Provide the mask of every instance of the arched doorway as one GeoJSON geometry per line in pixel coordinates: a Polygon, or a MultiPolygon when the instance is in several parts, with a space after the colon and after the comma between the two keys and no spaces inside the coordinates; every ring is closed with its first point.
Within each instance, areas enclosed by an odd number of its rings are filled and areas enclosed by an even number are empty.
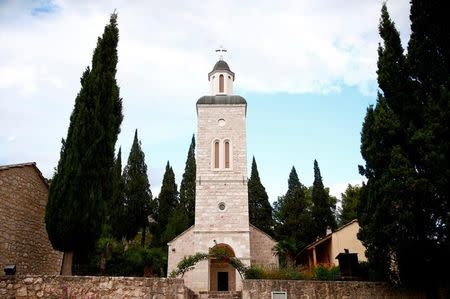
{"type": "MultiPolygon", "coordinates": [[[[210,291],[236,291],[236,269],[230,265],[228,261],[224,260],[220,260],[215,258],[210,258],[209,263],[210,291]]],[[[211,250],[218,248],[225,251],[227,256],[231,257],[235,257],[235,254],[233,250],[229,245],[221,243],[214,246],[211,250]]]]}

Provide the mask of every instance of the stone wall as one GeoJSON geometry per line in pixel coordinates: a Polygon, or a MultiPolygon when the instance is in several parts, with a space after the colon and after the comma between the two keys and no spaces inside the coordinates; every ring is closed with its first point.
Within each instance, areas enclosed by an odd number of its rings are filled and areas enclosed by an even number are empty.
{"type": "Polygon", "coordinates": [[[26,298],[66,298],[93,299],[101,298],[105,299],[122,298],[146,298],[157,299],[168,298],[172,299],[193,298],[193,292],[184,287],[183,279],[151,278],[113,277],[65,276],[20,276],[12,277],[0,276],[0,298],[3,299],[15,298],[19,299],[26,298]]]}
{"type": "Polygon", "coordinates": [[[62,253],[53,250],[46,231],[44,218],[48,194],[48,186],[34,163],[28,163],[6,166],[0,166],[0,270],[2,275],[5,264],[16,264],[17,274],[59,274],[62,260],[62,253]]]}
{"type": "Polygon", "coordinates": [[[391,288],[384,283],[376,282],[370,282],[334,281],[330,282],[320,281],[299,281],[277,280],[243,280],[242,299],[272,299],[272,291],[286,291],[288,299],[293,299],[297,298],[302,299],[367,299],[375,298],[380,299],[392,299],[396,298],[401,299],[426,299],[425,293],[402,290],[398,290],[391,288]]]}
{"type": "Polygon", "coordinates": [[[251,265],[258,265],[263,266],[274,267],[278,268],[278,257],[273,253],[272,248],[276,245],[276,241],[274,240],[268,235],[254,226],[250,224],[250,235],[251,257],[251,265]]]}

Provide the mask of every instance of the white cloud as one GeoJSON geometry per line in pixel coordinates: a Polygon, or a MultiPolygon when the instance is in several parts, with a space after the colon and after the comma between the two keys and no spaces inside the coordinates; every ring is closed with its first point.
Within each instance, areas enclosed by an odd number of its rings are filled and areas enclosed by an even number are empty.
{"type": "MultiPolygon", "coordinates": [[[[134,129],[139,128],[144,137],[144,149],[153,154],[158,144],[177,145],[195,130],[195,100],[208,92],[207,74],[216,60],[213,49],[222,43],[230,51],[226,58],[236,75],[236,86],[244,92],[327,93],[339,92],[343,86],[355,86],[366,94],[373,94],[376,64],[376,49],[379,40],[377,28],[382,0],[320,1],[144,1],[68,1],[58,0],[47,10],[31,13],[37,4],[45,5],[46,1],[0,2],[0,118],[1,136],[16,136],[14,142],[0,143],[0,162],[38,161],[46,175],[50,175],[59,157],[60,139],[65,136],[74,99],[79,89],[79,79],[85,67],[89,65],[97,37],[101,34],[111,12],[118,9],[120,34],[119,49],[118,80],[124,100],[124,120],[118,145],[122,143],[125,162],[134,129]]],[[[402,34],[404,40],[408,38],[408,23],[409,5],[407,0],[388,2],[391,14],[402,34]]],[[[175,163],[178,178],[180,178],[188,143],[186,143],[175,163]]],[[[150,155],[151,167],[158,167],[166,154],[164,150],[159,154],[150,155]]]]}

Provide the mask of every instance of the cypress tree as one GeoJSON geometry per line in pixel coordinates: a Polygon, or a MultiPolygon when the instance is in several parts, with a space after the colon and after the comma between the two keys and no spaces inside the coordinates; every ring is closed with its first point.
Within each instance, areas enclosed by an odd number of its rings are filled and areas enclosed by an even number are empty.
{"type": "Polygon", "coordinates": [[[305,195],[306,188],[300,183],[295,167],[292,167],[288,181],[288,190],[284,196],[280,197],[274,204],[275,234],[280,246],[287,245],[278,249],[287,252],[287,256],[294,257],[307,245],[313,240],[313,236],[311,233],[311,229],[312,221],[310,211],[310,205],[305,195]]]}
{"type": "Polygon", "coordinates": [[[333,212],[335,208],[330,201],[330,197],[326,191],[323,184],[321,175],[320,170],[318,164],[316,160],[314,160],[314,179],[312,191],[312,208],[311,213],[312,219],[314,226],[314,231],[315,237],[322,237],[326,234],[327,228],[333,229],[336,228],[336,223],[333,212]]]}
{"type": "MultiPolygon", "coordinates": [[[[175,182],[175,176],[173,170],[168,160],[166,165],[165,174],[164,174],[160,193],[157,200],[158,206],[156,216],[156,225],[155,238],[156,246],[164,246],[166,241],[164,234],[168,224],[170,216],[172,215],[179,203],[179,196],[176,183],[175,182]]],[[[167,238],[171,238],[168,235],[167,238]]]]}
{"type": "Polygon", "coordinates": [[[268,234],[271,235],[273,234],[273,229],[272,208],[269,202],[268,196],[265,189],[260,180],[256,162],[255,158],[254,156],[252,162],[251,175],[248,184],[249,217],[250,223],[254,225],[268,234]]]}
{"type": "Polygon", "coordinates": [[[449,165],[449,95],[450,65],[449,37],[446,32],[448,25],[448,19],[443,12],[445,6],[443,1],[424,1],[412,0],[411,5],[411,37],[408,47],[408,56],[403,55],[399,34],[390,18],[385,5],[383,5],[379,31],[385,44],[378,49],[378,81],[380,89],[376,107],[369,107],[363,126],[361,138],[361,153],[366,162],[365,167],[360,167],[360,172],[368,178],[367,184],[363,186],[358,211],[358,217],[361,227],[359,235],[367,249],[369,261],[379,278],[388,278],[395,282],[410,285],[431,284],[438,280],[449,279],[448,275],[441,275],[436,271],[437,265],[447,261],[445,252],[449,252],[448,231],[449,207],[448,194],[449,168],[442,165],[449,165]],[[416,273],[429,273],[426,277],[416,275],[416,273]]]}
{"type": "Polygon", "coordinates": [[[196,181],[196,170],[195,147],[195,136],[193,135],[189,149],[185,166],[185,170],[183,176],[180,186],[180,201],[181,209],[180,213],[183,212],[185,213],[188,220],[183,230],[189,227],[194,224],[195,212],[195,203],[196,181]]]}
{"type": "Polygon", "coordinates": [[[162,235],[161,239],[164,244],[167,243],[184,231],[190,227],[190,220],[188,217],[184,208],[180,203],[174,209],[169,216],[167,224],[162,235]]]}
{"type": "Polygon", "coordinates": [[[341,226],[357,218],[357,208],[359,200],[361,187],[354,185],[348,184],[348,185],[344,193],[341,193],[342,203],[342,207],[339,214],[339,221],[341,226]]]}
{"type": "Polygon", "coordinates": [[[53,247],[58,250],[64,252],[62,274],[71,275],[73,253],[94,245],[101,232],[101,228],[106,219],[106,208],[112,195],[112,172],[114,160],[114,149],[122,120],[122,100],[119,96],[119,90],[115,77],[116,73],[118,36],[117,15],[111,14],[110,22],[105,28],[103,35],[98,38],[97,45],[92,58],[92,67],[85,70],[81,79],[81,88],[75,100],[75,105],[71,117],[67,137],[63,142],[57,169],[51,183],[45,218],[48,235],[53,247]]]}
{"type": "MultiPolygon", "coordinates": [[[[450,55],[450,38],[448,31],[450,24],[447,11],[448,2],[443,0],[429,1],[423,1],[412,0],[410,17],[411,21],[411,35],[408,45],[408,53],[407,60],[413,93],[413,101],[418,107],[408,128],[410,147],[410,159],[418,174],[420,184],[413,186],[421,191],[420,201],[417,205],[416,212],[420,216],[425,211],[425,217],[420,217],[415,221],[422,224],[421,230],[423,254],[422,259],[430,262],[423,265],[423,271],[431,271],[435,276],[428,276],[428,284],[435,280],[450,285],[450,276],[446,271],[450,266],[447,256],[450,251],[450,198],[449,194],[450,178],[450,55]]],[[[410,260],[417,257],[412,256],[404,262],[405,267],[410,266],[410,260]]],[[[412,284],[416,284],[417,277],[408,277],[412,284]]],[[[408,268],[403,272],[412,275],[412,269],[408,268]]]]}
{"type": "Polygon", "coordinates": [[[117,239],[120,240],[127,235],[126,230],[126,224],[128,221],[125,208],[126,208],[125,200],[124,185],[124,180],[122,176],[122,168],[121,151],[120,147],[114,164],[113,175],[113,187],[112,200],[108,210],[109,210],[109,222],[111,230],[111,234],[117,239]]]}
{"type": "Polygon", "coordinates": [[[147,174],[147,166],[145,162],[145,156],[141,148],[141,143],[138,139],[137,129],[136,129],[133,142],[127,164],[124,169],[123,173],[127,221],[127,231],[126,236],[128,240],[134,238],[139,230],[142,230],[142,235],[141,242],[143,246],[145,243],[146,230],[148,225],[148,218],[151,214],[152,210],[152,195],[147,174]]]}

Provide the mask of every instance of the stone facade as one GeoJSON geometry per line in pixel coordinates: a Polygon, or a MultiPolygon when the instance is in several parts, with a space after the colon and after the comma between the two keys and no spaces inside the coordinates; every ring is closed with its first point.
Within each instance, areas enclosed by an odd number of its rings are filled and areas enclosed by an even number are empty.
{"type": "Polygon", "coordinates": [[[251,256],[251,264],[256,265],[274,267],[278,267],[278,258],[271,249],[276,245],[276,241],[272,239],[269,235],[250,224],[250,234],[251,256]]]}
{"type": "Polygon", "coordinates": [[[60,272],[62,257],[62,253],[57,251],[53,250],[46,231],[44,219],[48,193],[48,185],[34,162],[22,164],[0,166],[0,268],[2,272],[5,264],[15,264],[17,269],[17,274],[59,274],[60,272]]]}
{"type": "Polygon", "coordinates": [[[287,292],[287,299],[367,299],[375,298],[378,299],[423,299],[427,298],[424,292],[401,290],[391,288],[387,284],[378,282],[342,282],[334,281],[330,282],[318,281],[300,281],[278,280],[243,280],[242,299],[272,299],[272,292],[287,292]]]}
{"type": "MultiPolygon", "coordinates": [[[[232,256],[237,258],[247,265],[251,265],[253,250],[255,254],[254,260],[259,264],[277,264],[276,260],[272,255],[272,249],[274,242],[270,237],[255,228],[251,229],[249,222],[247,174],[246,119],[247,104],[244,98],[237,96],[231,96],[234,75],[224,61],[218,61],[209,76],[213,81],[216,75],[228,75],[223,94],[217,95],[216,87],[212,88],[212,95],[200,98],[197,104],[197,112],[198,120],[197,129],[196,174],[195,225],[169,243],[168,274],[172,271],[184,256],[194,254],[198,252],[207,253],[216,246],[227,248],[232,256]],[[252,247],[251,240],[256,242],[252,247]]],[[[199,262],[192,271],[188,272],[184,277],[187,286],[197,292],[202,291],[216,291],[222,288],[219,282],[225,280],[227,284],[226,290],[239,290],[243,286],[239,273],[230,266],[213,260],[199,262]]]]}
{"type": "Polygon", "coordinates": [[[185,287],[182,279],[154,278],[111,277],[69,276],[20,276],[12,277],[0,276],[0,299],[47,298],[63,298],[98,299],[96,298],[111,299],[122,298],[127,299],[136,298],[160,299],[164,298],[171,299],[189,299],[194,297],[194,293],[185,287]]]}

